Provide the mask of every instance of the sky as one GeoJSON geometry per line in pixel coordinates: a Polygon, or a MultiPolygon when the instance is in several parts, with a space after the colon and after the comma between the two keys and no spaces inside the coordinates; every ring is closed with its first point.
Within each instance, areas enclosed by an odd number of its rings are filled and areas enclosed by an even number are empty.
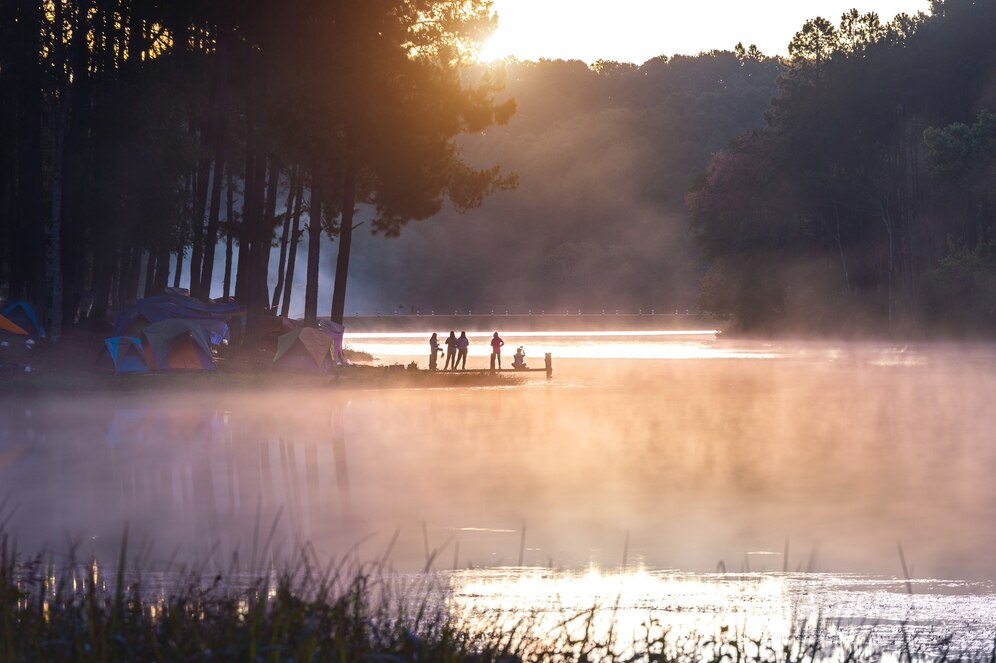
{"type": "Polygon", "coordinates": [[[739,42],[757,45],[766,55],[786,55],[789,42],[805,21],[820,15],[838,25],[841,14],[854,7],[862,13],[876,11],[885,23],[898,14],[929,10],[929,0],[727,0],[530,0],[493,0],[500,24],[483,49],[481,59],[486,61],[512,56],[522,60],[553,59],[577,59],[590,63],[600,59],[641,64],[657,55],[694,54],[715,49],[730,50],[739,42]]]}

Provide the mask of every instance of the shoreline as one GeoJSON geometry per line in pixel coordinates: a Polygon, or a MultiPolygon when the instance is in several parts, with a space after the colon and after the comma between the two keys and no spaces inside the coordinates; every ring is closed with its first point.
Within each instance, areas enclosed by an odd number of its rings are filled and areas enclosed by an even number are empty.
{"type": "Polygon", "coordinates": [[[167,391],[241,391],[262,392],[304,388],[329,389],[430,388],[451,387],[455,385],[480,387],[511,386],[521,383],[521,378],[501,374],[459,373],[409,369],[402,364],[374,365],[364,362],[335,368],[327,373],[272,369],[273,348],[243,348],[230,351],[217,359],[218,369],[213,371],[179,371],[121,375],[98,370],[95,363],[105,336],[100,332],[73,330],[65,333],[57,345],[41,340],[31,351],[16,341],[0,351],[0,366],[7,365],[7,371],[0,371],[0,397],[22,396],[26,397],[50,394],[146,392],[167,391]],[[31,372],[25,372],[23,366],[31,367],[31,372]]]}

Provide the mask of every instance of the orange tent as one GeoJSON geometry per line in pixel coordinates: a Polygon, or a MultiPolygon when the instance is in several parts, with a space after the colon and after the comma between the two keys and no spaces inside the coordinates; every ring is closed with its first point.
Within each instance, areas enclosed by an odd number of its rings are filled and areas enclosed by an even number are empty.
{"type": "Polygon", "coordinates": [[[28,335],[27,331],[0,313],[0,331],[8,332],[19,335],[28,335]]]}

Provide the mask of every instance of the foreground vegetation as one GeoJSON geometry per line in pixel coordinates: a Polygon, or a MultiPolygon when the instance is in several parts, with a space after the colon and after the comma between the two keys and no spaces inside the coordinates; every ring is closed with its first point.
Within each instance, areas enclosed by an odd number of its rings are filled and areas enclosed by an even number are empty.
{"type": "MultiPolygon", "coordinates": [[[[603,642],[591,635],[595,610],[575,616],[566,615],[557,632],[539,635],[527,618],[511,625],[505,615],[454,616],[440,599],[432,600],[430,575],[425,582],[404,587],[379,564],[318,564],[310,550],[303,550],[297,567],[279,574],[257,572],[248,580],[236,573],[229,582],[219,575],[206,582],[195,573],[177,573],[160,588],[145,584],[140,574],[119,572],[107,579],[94,559],[84,565],[72,559],[59,567],[42,557],[20,558],[8,535],[0,535],[0,658],[6,662],[29,661],[429,661],[719,661],[793,662],[830,660],[877,661],[890,654],[903,661],[992,660],[995,652],[955,652],[943,637],[932,648],[917,649],[905,629],[889,647],[872,646],[870,636],[846,645],[827,637],[822,620],[802,625],[781,642],[721,629],[717,635],[671,637],[666,626],[652,619],[643,627],[647,636],[621,649],[614,629],[603,642]]],[[[123,545],[117,567],[124,570],[127,547],[123,545]]]]}

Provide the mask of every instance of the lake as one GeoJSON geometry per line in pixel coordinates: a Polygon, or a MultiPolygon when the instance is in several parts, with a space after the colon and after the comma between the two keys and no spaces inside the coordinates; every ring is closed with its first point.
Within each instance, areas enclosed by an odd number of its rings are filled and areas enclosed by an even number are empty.
{"type": "MultiPolygon", "coordinates": [[[[541,366],[544,352],[554,354],[553,380],[538,372],[511,386],[471,389],[454,376],[451,388],[285,391],[263,388],[253,393],[124,393],[2,400],[0,408],[0,519],[23,551],[76,551],[114,561],[125,525],[144,566],[163,569],[169,560],[201,564],[211,573],[229,568],[236,550],[243,568],[252,556],[280,563],[308,542],[322,555],[384,559],[401,574],[437,573],[449,608],[558,617],[597,606],[629,632],[655,613],[679,630],[727,625],[776,633],[813,614],[835,619],[846,634],[875,626],[875,637],[893,637],[904,622],[918,627],[923,637],[956,631],[964,641],[991,642],[996,629],[996,451],[992,432],[996,427],[996,348],[988,345],[760,342],[722,339],[706,329],[662,332],[504,332],[506,363],[521,344],[531,365],[541,366]]],[[[346,345],[376,355],[379,363],[427,363],[427,333],[347,334],[346,345]]],[[[473,334],[468,368],[488,366],[488,333],[473,334]]]]}

